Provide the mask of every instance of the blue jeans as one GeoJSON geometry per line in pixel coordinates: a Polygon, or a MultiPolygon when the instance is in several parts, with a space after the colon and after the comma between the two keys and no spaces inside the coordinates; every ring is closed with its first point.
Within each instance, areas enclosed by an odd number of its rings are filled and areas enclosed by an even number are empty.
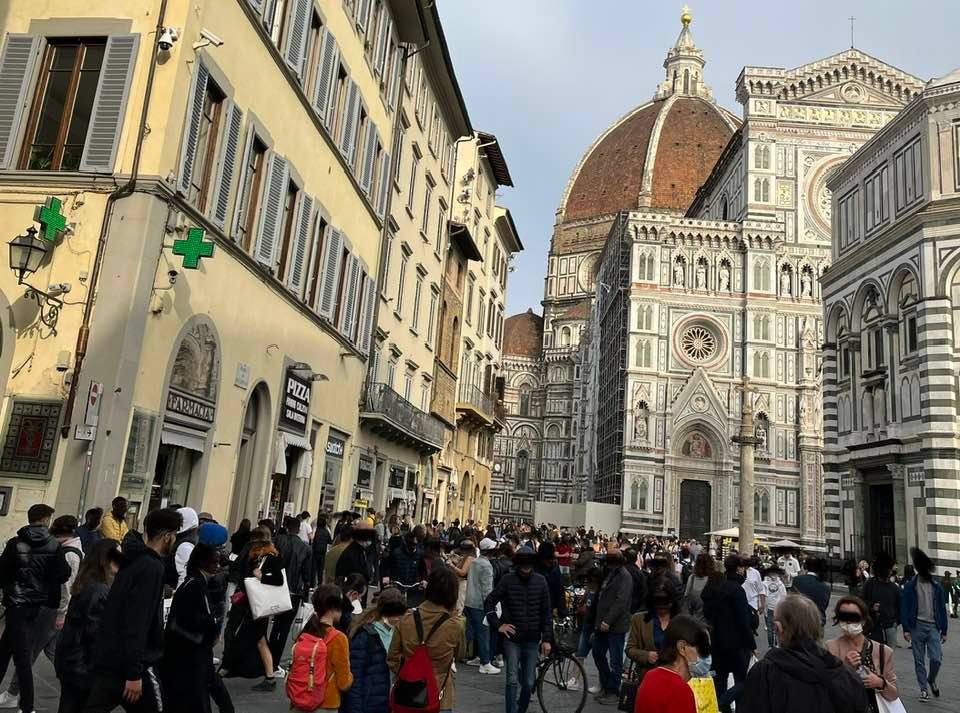
{"type": "Polygon", "coordinates": [[[626,634],[596,631],[594,635],[592,651],[595,664],[598,670],[600,682],[605,693],[619,693],[623,670],[623,657],[626,634]]]}
{"type": "Polygon", "coordinates": [[[484,613],[482,609],[468,607],[464,607],[464,613],[466,617],[466,640],[475,642],[475,654],[479,657],[481,665],[490,664],[490,638],[489,627],[483,625],[484,613]]]}
{"type": "Polygon", "coordinates": [[[577,656],[584,659],[592,651],[592,628],[585,623],[581,630],[578,645],[577,656]]]}
{"type": "Polygon", "coordinates": [[[537,671],[539,642],[515,642],[506,637],[503,642],[506,668],[505,703],[505,713],[526,713],[535,684],[537,671]]]}
{"type": "Polygon", "coordinates": [[[914,659],[915,669],[918,685],[921,690],[926,690],[929,683],[935,683],[942,661],[942,650],[939,630],[934,623],[918,621],[912,632],[911,645],[914,659]],[[928,675],[926,670],[925,659],[928,653],[930,661],[930,670],[928,675]]]}
{"type": "Polygon", "coordinates": [[[768,647],[771,649],[777,647],[779,643],[777,639],[774,623],[774,611],[766,608],[765,613],[765,623],[767,634],[768,647]]]}

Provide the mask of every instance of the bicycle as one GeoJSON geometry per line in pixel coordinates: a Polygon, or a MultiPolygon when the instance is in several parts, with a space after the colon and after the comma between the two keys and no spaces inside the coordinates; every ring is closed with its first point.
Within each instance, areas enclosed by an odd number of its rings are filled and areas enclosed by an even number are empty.
{"type": "Polygon", "coordinates": [[[555,624],[555,641],[548,656],[539,661],[536,688],[538,700],[544,713],[581,713],[585,705],[588,691],[585,671],[581,663],[574,655],[575,649],[564,642],[577,633],[571,616],[555,624]]]}

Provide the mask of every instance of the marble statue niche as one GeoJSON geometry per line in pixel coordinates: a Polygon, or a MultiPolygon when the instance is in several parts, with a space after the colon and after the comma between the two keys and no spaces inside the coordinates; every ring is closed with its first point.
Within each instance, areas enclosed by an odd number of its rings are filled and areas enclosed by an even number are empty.
{"type": "Polygon", "coordinates": [[[649,439],[649,410],[645,401],[638,400],[634,408],[634,442],[641,444],[647,443],[649,439]]]}
{"type": "Polygon", "coordinates": [[[719,291],[726,292],[730,290],[730,270],[726,263],[721,263],[719,274],[719,291]]]}
{"type": "Polygon", "coordinates": [[[782,296],[791,296],[791,278],[789,270],[782,270],[780,277],[780,291],[782,296]]]}
{"type": "Polygon", "coordinates": [[[698,262],[696,268],[696,288],[702,290],[707,288],[706,279],[707,272],[706,267],[703,262],[698,262]]]}
{"type": "Polygon", "coordinates": [[[801,273],[801,291],[800,296],[803,298],[808,298],[812,297],[812,278],[808,270],[801,273]]]}
{"type": "Polygon", "coordinates": [[[684,287],[685,277],[684,265],[682,261],[678,260],[674,265],[674,287],[684,287]]]}

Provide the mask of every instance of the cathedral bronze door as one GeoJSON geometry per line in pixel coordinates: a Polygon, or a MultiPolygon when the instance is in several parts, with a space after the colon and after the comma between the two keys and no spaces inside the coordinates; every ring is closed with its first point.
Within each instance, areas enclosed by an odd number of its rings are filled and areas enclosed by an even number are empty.
{"type": "Polygon", "coordinates": [[[695,538],[704,541],[704,533],[711,531],[711,487],[708,482],[696,480],[683,480],[680,489],[679,534],[682,539],[695,538]]]}

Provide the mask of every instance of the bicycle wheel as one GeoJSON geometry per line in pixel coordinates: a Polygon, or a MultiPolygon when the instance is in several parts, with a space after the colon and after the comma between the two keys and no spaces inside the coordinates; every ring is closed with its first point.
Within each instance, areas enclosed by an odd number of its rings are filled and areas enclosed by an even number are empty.
{"type": "Polygon", "coordinates": [[[569,655],[558,655],[541,667],[537,682],[537,695],[542,710],[546,713],[581,713],[586,703],[588,686],[584,668],[577,659],[569,655]]]}

